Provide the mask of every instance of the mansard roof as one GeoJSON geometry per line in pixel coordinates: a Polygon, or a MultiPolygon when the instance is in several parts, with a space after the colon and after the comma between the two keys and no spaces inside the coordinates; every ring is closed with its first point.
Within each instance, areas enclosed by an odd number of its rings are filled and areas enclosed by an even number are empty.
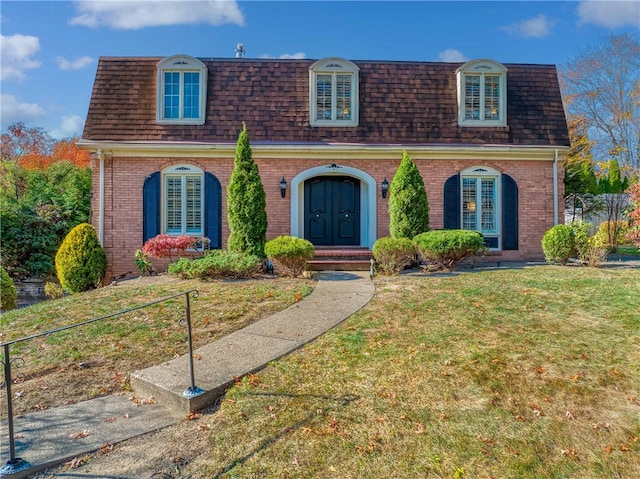
{"type": "Polygon", "coordinates": [[[84,140],[139,141],[235,142],[244,121],[253,143],[320,143],[324,142],[413,145],[458,145],[489,144],[494,145],[569,146],[569,138],[556,70],[553,65],[504,64],[507,70],[507,127],[463,127],[458,124],[456,70],[463,64],[407,61],[352,61],[359,69],[359,125],[351,127],[309,126],[309,69],[316,60],[215,59],[199,58],[208,68],[206,116],[204,125],[157,124],[156,119],[156,69],[161,57],[102,57],[99,62],[83,136],[84,140]]]}

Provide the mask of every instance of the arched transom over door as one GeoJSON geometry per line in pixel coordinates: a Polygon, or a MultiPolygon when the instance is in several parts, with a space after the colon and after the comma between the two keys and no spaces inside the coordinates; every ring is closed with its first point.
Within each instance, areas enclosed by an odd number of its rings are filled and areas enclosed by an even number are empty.
{"type": "Polygon", "coordinates": [[[360,179],[346,176],[318,176],[306,180],[304,184],[304,220],[305,224],[304,233],[305,238],[315,245],[360,245],[360,179]]]}

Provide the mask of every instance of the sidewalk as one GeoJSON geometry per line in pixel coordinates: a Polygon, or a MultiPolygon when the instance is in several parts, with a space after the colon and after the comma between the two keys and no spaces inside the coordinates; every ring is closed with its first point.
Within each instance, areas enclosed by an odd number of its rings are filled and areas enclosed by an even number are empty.
{"type": "MultiPolygon", "coordinates": [[[[38,412],[15,418],[14,425],[16,456],[30,463],[30,468],[14,474],[0,474],[2,478],[20,478],[65,462],[74,457],[92,452],[109,443],[113,444],[166,427],[182,419],[190,410],[199,409],[214,403],[237,378],[261,369],[269,363],[303,346],[346,319],[365,305],[373,296],[374,288],[367,272],[326,272],[317,274],[318,284],[310,295],[287,309],[196,350],[195,377],[196,385],[206,393],[188,400],[182,394],[190,385],[187,357],[180,357],[168,363],[132,373],[131,380],[136,396],[140,398],[155,397],[156,403],[137,405],[129,399],[129,395],[103,397],[72,405],[38,412]]],[[[5,466],[10,458],[7,420],[0,423],[0,467],[5,466]]]]}

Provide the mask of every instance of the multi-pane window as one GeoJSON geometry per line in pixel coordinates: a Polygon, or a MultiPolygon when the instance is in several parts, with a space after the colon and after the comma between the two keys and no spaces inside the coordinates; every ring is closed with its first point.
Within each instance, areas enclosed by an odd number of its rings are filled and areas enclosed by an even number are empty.
{"type": "Polygon", "coordinates": [[[358,122],[357,113],[358,67],[352,63],[341,59],[327,59],[315,63],[310,69],[310,123],[315,126],[356,126],[358,122]]]}
{"type": "Polygon", "coordinates": [[[461,196],[462,218],[461,225],[463,229],[478,231],[487,237],[500,235],[499,208],[499,174],[492,169],[484,168],[476,168],[463,172],[461,179],[461,196]]]}
{"type": "Polygon", "coordinates": [[[195,58],[183,56],[176,56],[161,61],[158,65],[158,105],[157,122],[165,123],[203,124],[206,95],[206,86],[207,70],[205,65],[195,58]]]}
{"type": "Polygon", "coordinates": [[[458,69],[456,73],[458,77],[458,89],[459,123],[464,126],[506,126],[506,68],[498,63],[486,60],[469,62],[458,69]]]}
{"type": "Polygon", "coordinates": [[[164,119],[197,119],[200,115],[199,111],[200,105],[199,99],[200,93],[200,74],[196,72],[172,72],[164,71],[164,119]]]}
{"type": "Polygon", "coordinates": [[[164,233],[171,234],[203,235],[203,178],[201,173],[196,173],[187,167],[177,167],[164,174],[164,233]],[[181,173],[181,169],[186,173],[181,173]]]}

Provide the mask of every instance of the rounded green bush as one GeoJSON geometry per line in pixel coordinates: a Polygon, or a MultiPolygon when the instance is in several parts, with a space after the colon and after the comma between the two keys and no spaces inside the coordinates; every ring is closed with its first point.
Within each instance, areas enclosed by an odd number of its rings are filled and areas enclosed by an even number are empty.
{"type": "Polygon", "coordinates": [[[457,263],[466,258],[480,253],[485,251],[484,238],[482,234],[476,231],[464,230],[437,230],[423,233],[414,237],[413,241],[417,248],[423,260],[434,263],[440,267],[447,270],[451,269],[457,263]]]}
{"type": "Polygon", "coordinates": [[[95,229],[87,223],[82,223],[73,228],[65,238],[56,255],[55,262],[58,278],[63,289],[70,293],[82,292],[99,286],[105,274],[107,266],[107,261],[105,253],[99,242],[95,229]]]}
{"type": "Polygon", "coordinates": [[[412,263],[415,252],[415,247],[412,241],[407,238],[398,238],[384,237],[378,239],[374,244],[372,251],[376,264],[378,270],[385,274],[391,275],[400,273],[404,268],[412,263]]]}
{"type": "Polygon", "coordinates": [[[306,262],[313,258],[315,251],[313,244],[307,240],[300,238],[289,236],[280,236],[267,242],[264,249],[267,256],[272,262],[276,271],[280,274],[287,276],[296,277],[301,275],[305,269],[306,262]]]}
{"type": "Polygon", "coordinates": [[[542,247],[545,258],[548,263],[556,263],[565,264],[575,251],[575,234],[574,230],[571,226],[561,224],[553,227],[546,232],[542,240],[542,247]]]}
{"type": "Polygon", "coordinates": [[[4,268],[0,266],[0,309],[7,311],[16,308],[17,294],[17,290],[13,280],[4,268]]]}
{"type": "Polygon", "coordinates": [[[184,279],[206,279],[227,278],[231,277],[236,278],[250,278],[258,274],[261,264],[261,260],[256,256],[233,251],[219,250],[211,250],[201,257],[192,259],[186,258],[182,258],[175,262],[170,264],[168,268],[169,273],[174,274],[184,279]]]}

